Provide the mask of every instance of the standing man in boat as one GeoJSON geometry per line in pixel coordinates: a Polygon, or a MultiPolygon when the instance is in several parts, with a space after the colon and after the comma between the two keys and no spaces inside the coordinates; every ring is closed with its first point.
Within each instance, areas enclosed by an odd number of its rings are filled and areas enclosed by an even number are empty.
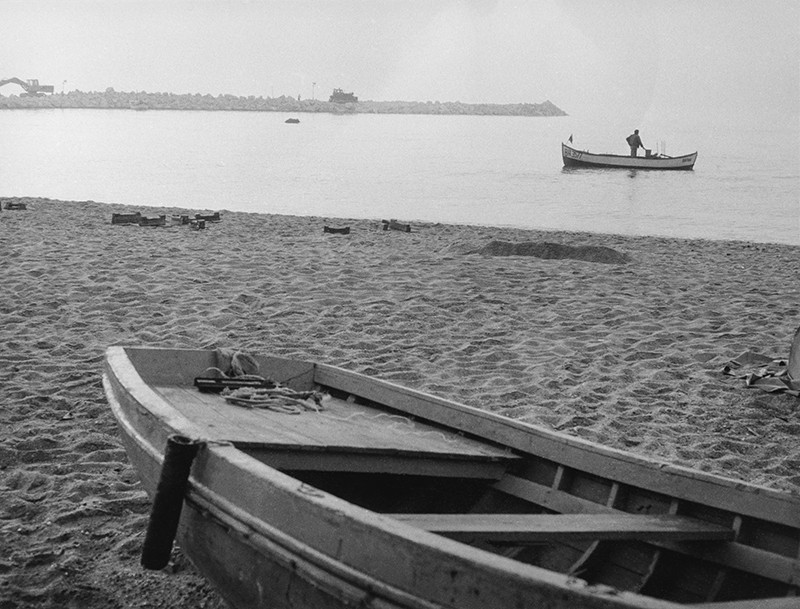
{"type": "Polygon", "coordinates": [[[628,136],[626,140],[630,147],[630,157],[637,157],[638,148],[640,147],[644,149],[641,139],[639,135],[639,130],[635,129],[634,133],[628,136]]]}

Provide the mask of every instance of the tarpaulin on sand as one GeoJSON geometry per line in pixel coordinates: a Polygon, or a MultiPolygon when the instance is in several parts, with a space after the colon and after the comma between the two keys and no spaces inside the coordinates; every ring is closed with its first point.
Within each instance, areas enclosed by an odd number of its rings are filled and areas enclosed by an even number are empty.
{"type": "Polygon", "coordinates": [[[754,387],[769,392],[784,392],[800,397],[800,327],[798,327],[793,339],[788,360],[776,359],[749,351],[728,362],[723,369],[722,373],[744,379],[747,387],[754,387]]]}

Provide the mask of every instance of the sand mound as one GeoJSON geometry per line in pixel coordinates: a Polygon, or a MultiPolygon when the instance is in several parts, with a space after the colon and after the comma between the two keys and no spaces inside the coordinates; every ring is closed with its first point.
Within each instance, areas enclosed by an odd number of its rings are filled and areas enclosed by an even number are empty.
{"type": "Polygon", "coordinates": [[[608,264],[627,264],[631,259],[628,254],[619,252],[609,247],[585,245],[573,246],[547,242],[533,242],[513,243],[502,241],[492,241],[478,252],[479,253],[492,256],[531,256],[544,259],[569,259],[608,264]]]}

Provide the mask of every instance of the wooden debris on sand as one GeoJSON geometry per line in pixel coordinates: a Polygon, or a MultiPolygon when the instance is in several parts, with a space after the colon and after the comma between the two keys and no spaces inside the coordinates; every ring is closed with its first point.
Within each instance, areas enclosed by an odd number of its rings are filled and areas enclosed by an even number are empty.
{"type": "Polygon", "coordinates": [[[166,225],[166,215],[160,215],[155,217],[141,216],[139,219],[139,226],[159,227],[166,225]]]}
{"type": "Polygon", "coordinates": [[[394,219],[389,220],[382,220],[383,226],[383,231],[389,230],[393,230],[410,233],[411,231],[411,225],[407,224],[401,223],[394,219]]]}
{"type": "Polygon", "coordinates": [[[133,213],[112,213],[111,224],[136,224],[138,225],[141,218],[142,217],[140,212],[133,213]]]}
{"type": "Polygon", "coordinates": [[[326,224],[323,228],[323,233],[334,234],[341,234],[346,235],[350,234],[350,226],[342,227],[331,227],[326,224]]]}

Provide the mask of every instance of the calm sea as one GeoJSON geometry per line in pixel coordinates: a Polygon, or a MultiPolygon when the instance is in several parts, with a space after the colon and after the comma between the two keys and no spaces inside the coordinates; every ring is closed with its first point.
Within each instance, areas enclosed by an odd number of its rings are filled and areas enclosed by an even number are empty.
{"type": "Polygon", "coordinates": [[[0,112],[0,196],[33,196],[127,204],[132,209],[161,206],[319,216],[330,218],[370,218],[602,232],[800,244],[800,170],[798,125],[782,125],[780,131],[741,125],[732,127],[660,125],[657,134],[652,126],[586,121],[573,117],[545,118],[518,117],[297,114],[300,124],[285,124],[288,115],[277,113],[91,110],[17,110],[0,112]],[[656,151],[663,142],[669,155],[700,151],[693,172],[654,172],[618,170],[567,170],[562,167],[559,144],[573,134],[575,147],[596,152],[626,153],[625,137],[635,127],[641,128],[645,144],[656,151]]]}

